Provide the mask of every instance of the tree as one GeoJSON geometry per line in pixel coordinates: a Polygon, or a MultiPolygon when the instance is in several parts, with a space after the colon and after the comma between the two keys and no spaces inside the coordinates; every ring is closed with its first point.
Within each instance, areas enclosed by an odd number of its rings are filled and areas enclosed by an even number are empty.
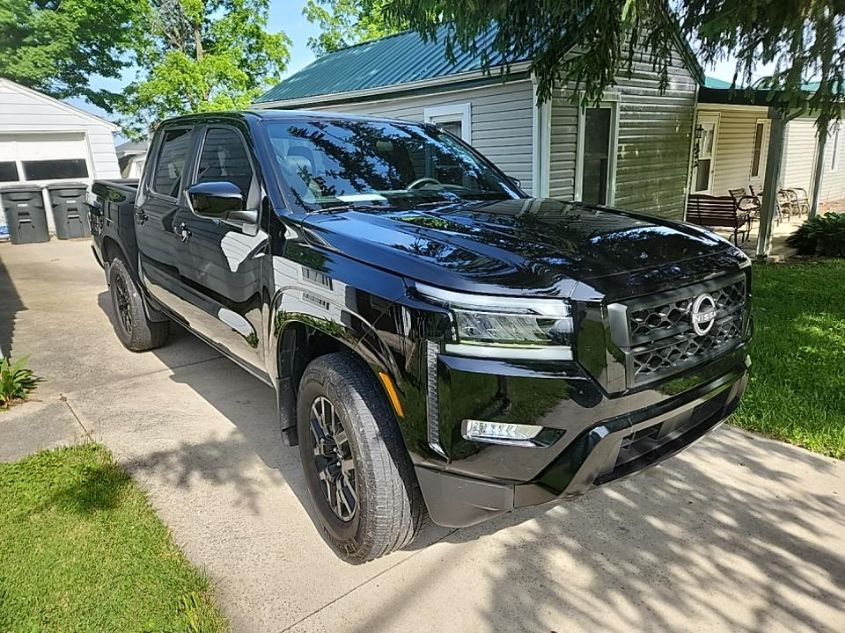
{"type": "Polygon", "coordinates": [[[384,15],[384,8],[387,0],[308,0],[303,9],[303,15],[312,23],[319,25],[321,31],[319,36],[308,38],[308,45],[314,52],[318,56],[361,42],[374,39],[397,32],[406,28],[401,17],[388,24],[384,15]]]}
{"type": "Polygon", "coordinates": [[[760,85],[778,93],[783,108],[798,106],[807,95],[801,90],[807,79],[820,82],[808,102],[821,127],[840,116],[845,79],[845,43],[843,39],[845,4],[842,0],[604,0],[487,0],[483,2],[456,2],[452,0],[387,0],[383,15],[393,24],[406,24],[430,39],[444,23],[448,52],[458,47],[472,51],[474,38],[495,26],[497,30],[491,51],[476,51],[488,67],[492,51],[513,59],[531,59],[531,71],[537,75],[540,101],[549,99],[554,82],[560,80],[586,101],[597,101],[618,74],[628,69],[638,50],[643,51],[666,85],[672,50],[680,37],[694,43],[699,61],[704,65],[733,56],[736,60],[734,85],[748,85],[759,67],[771,64],[774,72],[760,85]],[[566,55],[574,48],[579,55],[566,55]]]}
{"type": "Polygon", "coordinates": [[[141,0],[110,0],[106,11],[101,0],[3,0],[0,4],[0,75],[59,99],[78,96],[85,97],[92,103],[109,111],[116,96],[106,90],[91,88],[90,78],[97,75],[115,79],[128,64],[125,54],[133,39],[130,27],[141,0]]]}
{"type": "Polygon", "coordinates": [[[193,112],[239,109],[246,107],[264,90],[278,81],[288,62],[290,39],[283,33],[266,32],[269,0],[146,0],[138,21],[139,29],[136,50],[136,63],[140,70],[140,78],[128,86],[120,109],[124,117],[124,129],[132,136],[142,136],[147,133],[151,124],[166,117],[193,112]]]}

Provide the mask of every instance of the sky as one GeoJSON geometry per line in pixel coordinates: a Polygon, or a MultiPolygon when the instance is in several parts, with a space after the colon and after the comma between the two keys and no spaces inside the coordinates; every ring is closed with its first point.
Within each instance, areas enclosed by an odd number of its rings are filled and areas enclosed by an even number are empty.
{"type": "MultiPolygon", "coordinates": [[[[291,55],[287,70],[282,76],[283,78],[302,69],[313,61],[315,57],[307,45],[308,38],[317,35],[319,30],[316,26],[308,22],[302,14],[302,9],[305,4],[305,0],[272,0],[267,30],[274,32],[283,31],[294,41],[290,51],[291,55]]],[[[91,81],[94,88],[104,88],[117,92],[134,80],[135,76],[135,69],[131,68],[124,71],[122,78],[116,79],[96,78],[91,81]]],[[[77,107],[107,119],[114,120],[113,116],[79,98],[73,98],[66,101],[77,107]]]]}
{"type": "MultiPolygon", "coordinates": [[[[291,55],[288,67],[282,78],[299,71],[313,61],[315,57],[307,45],[308,38],[318,34],[318,28],[306,20],[301,13],[306,0],[271,0],[268,28],[271,32],[284,31],[292,40],[291,55]]],[[[91,81],[95,88],[104,88],[118,92],[135,78],[135,70],[131,68],[125,71],[120,79],[95,78],[91,81]]],[[[724,61],[711,68],[705,69],[708,75],[728,81],[732,80],[734,68],[733,61],[724,61]]],[[[116,118],[82,99],[73,98],[66,101],[80,108],[109,120],[116,118]]]]}

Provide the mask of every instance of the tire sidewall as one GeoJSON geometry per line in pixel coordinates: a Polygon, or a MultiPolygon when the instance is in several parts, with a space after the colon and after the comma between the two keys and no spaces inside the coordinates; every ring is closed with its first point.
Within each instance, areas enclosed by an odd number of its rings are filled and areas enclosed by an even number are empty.
{"type": "Polygon", "coordinates": [[[361,422],[347,404],[358,396],[352,387],[333,372],[329,371],[322,375],[308,372],[303,376],[297,407],[297,419],[300,453],[306,480],[315,512],[319,514],[319,525],[326,541],[345,558],[355,555],[365,545],[362,526],[366,525],[370,509],[368,501],[368,482],[371,478],[366,470],[367,466],[361,458],[361,422]],[[310,427],[310,412],[313,402],[320,396],[326,397],[338,413],[348,437],[355,466],[355,480],[357,503],[356,512],[352,520],[345,522],[337,517],[325,498],[313,458],[312,437],[310,427]]]}

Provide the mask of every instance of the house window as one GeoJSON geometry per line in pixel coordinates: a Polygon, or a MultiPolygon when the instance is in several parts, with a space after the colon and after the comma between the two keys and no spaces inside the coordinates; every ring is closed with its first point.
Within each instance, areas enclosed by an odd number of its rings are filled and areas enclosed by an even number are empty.
{"type": "Polygon", "coordinates": [[[429,107],[424,109],[424,122],[433,123],[437,125],[441,128],[468,143],[472,142],[471,125],[471,104],[467,103],[463,104],[459,104],[429,107]]]}
{"type": "Polygon", "coordinates": [[[765,128],[765,122],[761,121],[757,121],[755,129],[755,133],[753,147],[751,178],[759,178],[760,174],[763,140],[765,128]]]}
{"type": "Polygon", "coordinates": [[[85,159],[55,159],[53,160],[26,160],[22,162],[25,179],[29,181],[77,178],[88,178],[88,171],[85,159]]]}
{"type": "Polygon", "coordinates": [[[579,133],[578,154],[576,168],[576,198],[587,203],[598,204],[612,204],[615,192],[616,134],[616,107],[612,104],[583,109],[579,117],[579,133]]]}
{"type": "Polygon", "coordinates": [[[0,182],[14,182],[19,180],[16,162],[12,161],[0,161],[0,182]]]}
{"type": "Polygon", "coordinates": [[[832,137],[832,152],[829,169],[832,171],[836,169],[838,165],[840,138],[840,125],[836,124],[833,130],[832,137]]]}

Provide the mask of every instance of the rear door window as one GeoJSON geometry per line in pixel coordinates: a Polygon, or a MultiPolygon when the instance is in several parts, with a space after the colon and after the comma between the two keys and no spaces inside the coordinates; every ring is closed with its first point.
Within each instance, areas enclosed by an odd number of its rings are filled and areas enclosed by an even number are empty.
{"type": "Polygon", "coordinates": [[[152,186],[152,190],[159,194],[175,198],[178,194],[190,146],[191,134],[191,129],[187,128],[165,129],[156,164],[152,186]]]}

